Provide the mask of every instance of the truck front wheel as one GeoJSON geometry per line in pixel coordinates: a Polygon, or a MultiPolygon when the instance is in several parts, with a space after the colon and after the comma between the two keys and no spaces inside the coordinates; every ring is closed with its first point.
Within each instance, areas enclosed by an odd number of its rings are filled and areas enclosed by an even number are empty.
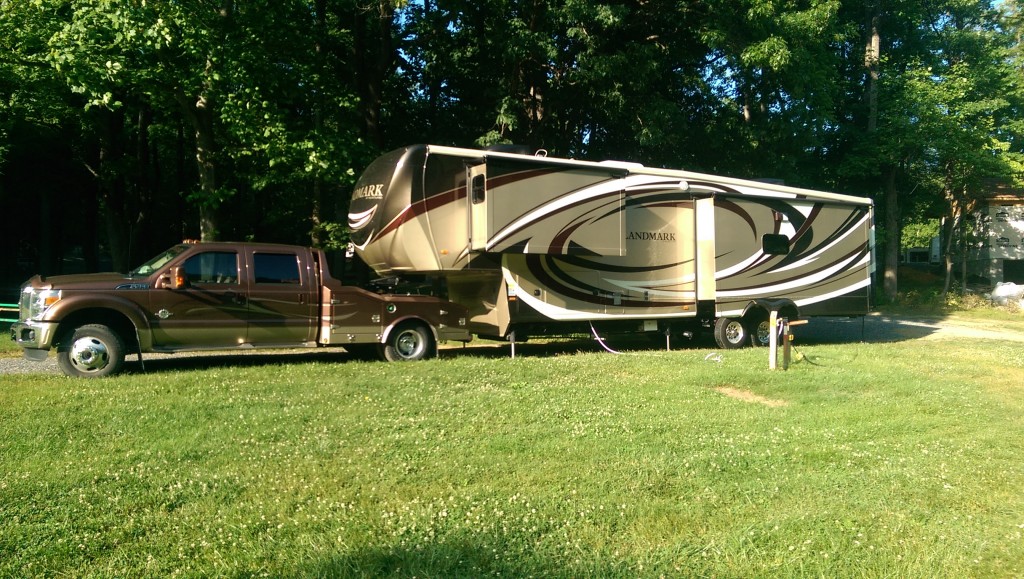
{"type": "Polygon", "coordinates": [[[124,363],[125,351],[123,340],[107,326],[98,324],[88,324],[76,328],[67,339],[61,341],[57,353],[58,365],[65,375],[75,377],[101,377],[118,373],[124,363]]]}
{"type": "Polygon", "coordinates": [[[429,329],[422,324],[408,323],[397,327],[392,331],[383,347],[384,358],[388,361],[411,361],[420,360],[433,355],[436,351],[436,345],[429,329]]]}

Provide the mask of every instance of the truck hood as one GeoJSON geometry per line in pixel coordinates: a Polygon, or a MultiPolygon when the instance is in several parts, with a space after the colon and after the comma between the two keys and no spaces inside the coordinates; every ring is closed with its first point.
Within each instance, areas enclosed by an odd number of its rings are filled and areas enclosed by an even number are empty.
{"type": "Polygon", "coordinates": [[[99,273],[47,276],[35,275],[25,284],[37,289],[86,290],[123,288],[128,289],[127,287],[142,289],[150,286],[149,278],[132,278],[120,273],[111,272],[109,273],[99,273]]]}

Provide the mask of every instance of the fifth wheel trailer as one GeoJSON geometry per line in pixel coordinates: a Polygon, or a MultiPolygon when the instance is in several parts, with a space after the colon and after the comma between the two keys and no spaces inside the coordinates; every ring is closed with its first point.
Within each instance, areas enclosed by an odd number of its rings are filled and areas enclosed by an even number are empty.
{"type": "Polygon", "coordinates": [[[382,155],[364,171],[353,193],[348,219],[356,254],[380,275],[426,274],[444,280],[448,299],[469,309],[468,331],[483,337],[506,339],[583,332],[650,332],[668,335],[711,328],[721,348],[768,343],[770,310],[792,319],[814,316],[857,316],[869,313],[874,262],[873,204],[870,199],[617,161],[593,162],[492,150],[414,144],[382,155]]]}

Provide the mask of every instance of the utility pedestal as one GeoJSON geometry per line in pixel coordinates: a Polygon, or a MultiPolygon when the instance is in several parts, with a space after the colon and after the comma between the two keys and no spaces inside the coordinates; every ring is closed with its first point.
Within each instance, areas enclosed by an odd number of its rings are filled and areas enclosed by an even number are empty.
{"type": "Polygon", "coordinates": [[[796,320],[791,322],[787,317],[779,318],[777,311],[771,311],[769,319],[769,326],[773,329],[769,341],[769,369],[774,370],[778,369],[778,355],[779,343],[781,339],[783,353],[782,370],[787,370],[791,360],[791,344],[793,336],[790,331],[791,326],[807,324],[807,320],[796,320]]]}

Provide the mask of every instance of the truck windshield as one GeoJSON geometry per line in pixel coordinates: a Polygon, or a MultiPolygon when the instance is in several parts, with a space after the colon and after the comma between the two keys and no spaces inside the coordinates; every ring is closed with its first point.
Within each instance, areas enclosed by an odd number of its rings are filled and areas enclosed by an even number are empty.
{"type": "Polygon", "coordinates": [[[175,257],[187,250],[190,246],[186,244],[179,244],[165,251],[129,272],[129,277],[148,276],[163,266],[175,257]]]}

